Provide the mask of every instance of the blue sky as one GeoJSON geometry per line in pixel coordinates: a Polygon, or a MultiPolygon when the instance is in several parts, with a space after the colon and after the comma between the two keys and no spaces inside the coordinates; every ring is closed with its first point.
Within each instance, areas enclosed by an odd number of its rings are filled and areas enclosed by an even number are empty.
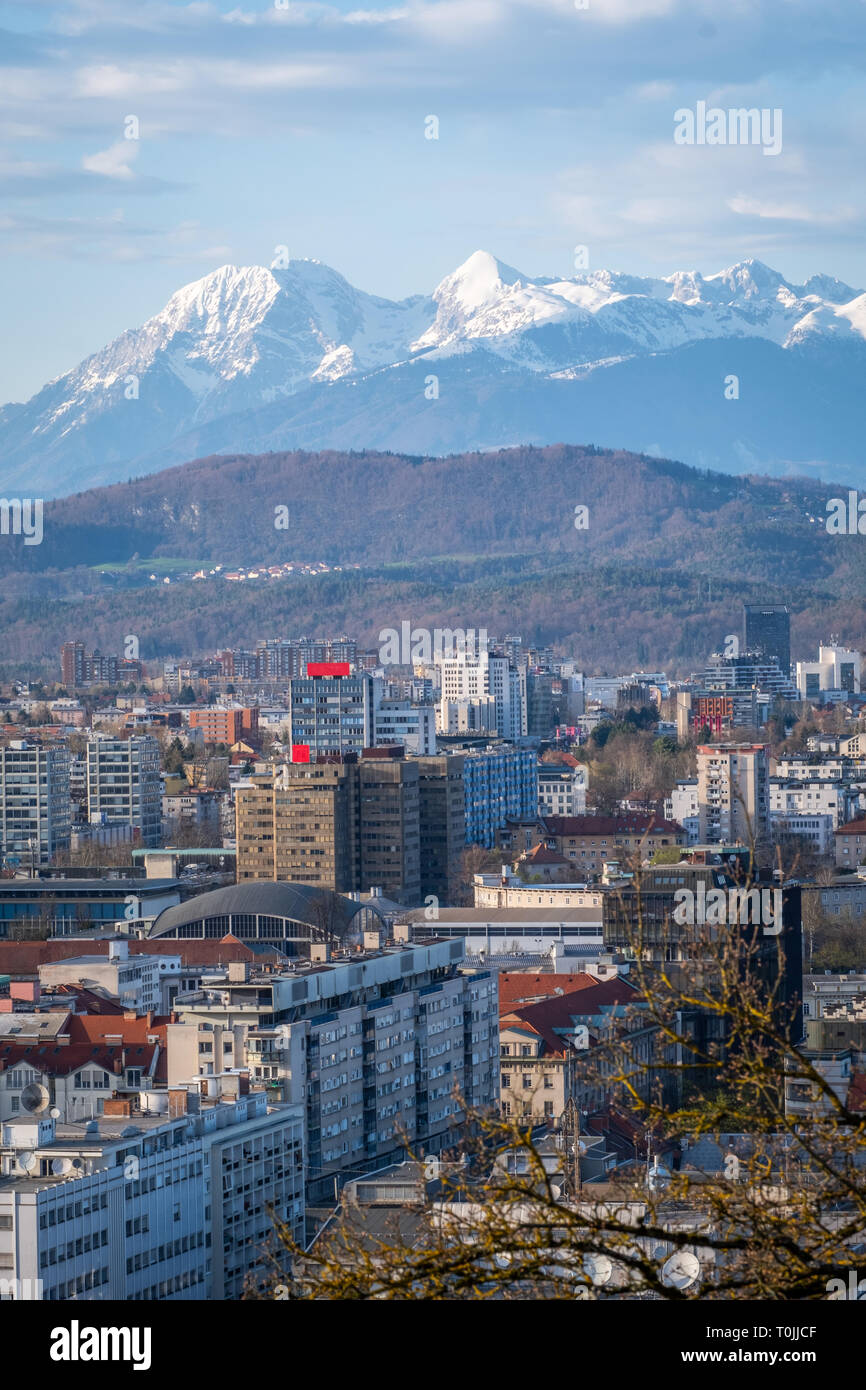
{"type": "Polygon", "coordinates": [[[575,244],[588,245],[591,266],[657,274],[688,268],[710,273],[754,255],[797,282],[820,270],[866,289],[866,182],[864,178],[866,7],[855,0],[731,0],[592,0],[580,11],[572,0],[418,0],[360,8],[348,4],[168,3],[164,0],[31,0],[21,5],[0,2],[0,271],[6,330],[0,346],[0,401],[21,400],[114,336],[158,311],[175,288],[226,262],[269,264],[277,245],[327,262],[364,290],[396,298],[426,291],[480,247],[529,274],[571,275],[575,244]],[[674,112],[703,100],[714,106],[782,108],[784,148],[775,158],[752,146],[690,147],[673,144],[674,112]],[[124,139],[124,121],[133,114],[141,124],[139,140],[124,139]],[[425,117],[439,118],[439,140],[424,139],[425,117]]]}

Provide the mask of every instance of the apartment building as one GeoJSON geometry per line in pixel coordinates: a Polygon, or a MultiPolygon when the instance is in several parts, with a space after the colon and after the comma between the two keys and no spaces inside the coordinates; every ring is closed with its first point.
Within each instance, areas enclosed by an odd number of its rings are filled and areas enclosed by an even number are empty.
{"type": "Polygon", "coordinates": [[[504,739],[518,740],[527,734],[526,666],[515,667],[506,656],[495,655],[485,650],[437,658],[441,690],[437,727],[444,733],[452,731],[456,709],[458,726],[462,719],[471,723],[468,713],[470,707],[477,704],[478,711],[475,728],[487,727],[492,717],[495,721],[495,731],[504,739]],[[463,717],[458,713],[465,708],[463,717]]]}
{"type": "Polygon", "coordinates": [[[44,1114],[4,1122],[0,1139],[0,1269],[4,1278],[25,1283],[49,1301],[225,1300],[239,1298],[273,1235],[272,1209],[299,1239],[303,1236],[304,1194],[303,1123],[300,1107],[268,1105],[265,1093],[242,1094],[244,1078],[234,1077],[234,1093],[224,1094],[216,1077],[205,1095],[196,1090],[149,1091],[114,1103],[114,1112],[85,1127],[62,1124],[44,1114]]]}
{"type": "Polygon", "coordinates": [[[572,767],[565,765],[542,763],[537,768],[538,788],[538,813],[542,816],[572,816],[585,814],[587,781],[586,769],[582,767],[572,767]]]}
{"type": "Polygon", "coordinates": [[[403,1134],[426,1151],[438,1152],[460,1140],[465,1120],[455,1094],[484,1109],[496,1102],[497,994],[495,977],[488,972],[463,973],[458,969],[463,943],[432,938],[394,947],[333,956],[322,946],[317,962],[280,975],[261,975],[235,966],[226,981],[177,998],[174,1007],[181,1022],[167,1026],[169,1086],[178,1078],[223,1065],[227,1057],[250,1064],[252,1081],[304,1107],[308,1165],[308,1197],[312,1202],[334,1194],[334,1176],[354,1168],[374,1168],[403,1154],[403,1134]]]}
{"type": "Polygon", "coordinates": [[[701,844],[765,843],[769,834],[769,769],[768,746],[761,744],[730,744],[698,745],[697,752],[699,835],[701,844]]]}
{"type": "Polygon", "coordinates": [[[93,822],[130,825],[137,841],[143,847],[157,847],[161,841],[161,764],[159,744],[151,734],[117,738],[96,733],[87,742],[87,790],[89,819],[93,822]]]}
{"type": "Polygon", "coordinates": [[[508,824],[499,834],[499,843],[503,851],[514,856],[531,851],[540,846],[573,863],[575,878],[601,875],[605,861],[616,860],[627,866],[636,858],[651,858],[656,851],[684,845],[686,838],[682,826],[650,813],[633,813],[625,816],[601,816],[589,815],[570,817],[552,816],[508,824]]]}
{"type": "Polygon", "coordinates": [[[70,755],[64,746],[37,745],[21,740],[15,740],[0,748],[0,854],[9,866],[20,864],[31,866],[46,864],[60,851],[69,847],[71,830],[70,755]]]}
{"type": "Polygon", "coordinates": [[[383,698],[375,708],[375,745],[402,745],[408,754],[419,755],[432,755],[436,753],[436,713],[433,704],[415,703],[409,699],[383,698]]]}
{"type": "Polygon", "coordinates": [[[624,1074],[640,1096],[649,1097],[661,1082],[671,1096],[677,1048],[662,1037],[660,1028],[649,1020],[647,1007],[633,987],[621,978],[597,982],[587,978],[584,987],[536,1002],[505,1006],[500,1021],[500,1104],[504,1116],[530,1124],[556,1123],[571,1099],[582,1112],[600,1109],[618,1096],[624,1074]]]}
{"type": "Polygon", "coordinates": [[[127,941],[110,941],[108,956],[83,954],[39,965],[39,984],[46,989],[59,985],[75,983],[102,991],[114,998],[126,1008],[137,1013],[158,1012],[163,1004],[162,980],[168,975],[180,973],[180,957],[161,957],[140,954],[130,955],[127,941]]]}
{"type": "Polygon", "coordinates": [[[259,711],[257,707],[245,707],[237,706],[227,707],[214,706],[203,709],[195,708],[189,711],[189,729],[200,732],[205,744],[223,744],[228,747],[245,738],[257,738],[259,711]]]}

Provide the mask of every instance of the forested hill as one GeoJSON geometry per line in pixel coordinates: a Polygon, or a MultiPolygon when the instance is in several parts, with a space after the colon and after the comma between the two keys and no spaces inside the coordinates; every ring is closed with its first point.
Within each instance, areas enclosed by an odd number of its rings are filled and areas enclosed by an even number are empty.
{"type": "Polygon", "coordinates": [[[735,477],[695,470],[677,462],[588,447],[557,445],[427,458],[381,453],[294,452],[205,458],[146,477],[45,503],[42,544],[25,546],[23,537],[4,536],[0,545],[0,628],[6,665],[54,653],[60,642],[76,635],[115,651],[125,633],[136,632],[153,655],[201,653],[223,644],[252,644],[258,636],[348,629],[372,644],[380,627],[396,622],[477,624],[543,641],[567,641],[588,664],[667,664],[701,657],[733,627],[742,599],[790,600],[805,639],[827,635],[829,624],[851,642],[866,635],[856,595],[863,593],[865,538],[827,533],[827,498],[848,492],[809,480],[735,477]],[[183,570],[281,565],[286,562],[362,567],[314,576],[231,583],[214,576],[193,582],[183,570]]]}

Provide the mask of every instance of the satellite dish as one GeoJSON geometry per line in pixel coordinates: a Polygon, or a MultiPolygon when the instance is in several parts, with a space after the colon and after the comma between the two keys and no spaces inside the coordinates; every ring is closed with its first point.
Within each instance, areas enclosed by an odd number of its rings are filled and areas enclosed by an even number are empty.
{"type": "Polygon", "coordinates": [[[599,1286],[607,1284],[612,1277],[613,1267],[609,1258],[604,1255],[590,1254],[584,1257],[583,1264],[584,1270],[594,1285],[599,1286]]]}
{"type": "Polygon", "coordinates": [[[50,1117],[56,1120],[61,1117],[61,1110],[55,1105],[50,1108],[49,1113],[50,1117]]]}
{"type": "Polygon", "coordinates": [[[509,1268],[512,1262],[512,1256],[508,1253],[497,1253],[494,1257],[495,1264],[501,1269],[505,1269],[509,1268]]]}
{"type": "Polygon", "coordinates": [[[67,1157],[60,1157],[53,1160],[51,1166],[52,1173],[57,1176],[64,1176],[69,1174],[73,1169],[73,1162],[67,1157]]]}
{"type": "Polygon", "coordinates": [[[30,1082],[21,1092],[21,1107],[29,1114],[39,1114],[47,1110],[50,1104],[50,1093],[44,1086],[36,1082],[30,1082]]]}
{"type": "Polygon", "coordinates": [[[668,1247],[663,1244],[659,1244],[652,1248],[652,1258],[657,1262],[663,1261],[667,1255],[668,1251],[668,1247]]]}
{"type": "Polygon", "coordinates": [[[18,1160],[19,1167],[28,1173],[33,1171],[37,1166],[38,1160],[35,1154],[29,1151],[19,1153],[18,1160]]]}
{"type": "Polygon", "coordinates": [[[661,1276],[664,1286],[680,1289],[686,1289],[696,1282],[700,1275],[700,1263],[696,1256],[690,1251],[676,1251],[669,1258],[662,1267],[661,1276]]]}

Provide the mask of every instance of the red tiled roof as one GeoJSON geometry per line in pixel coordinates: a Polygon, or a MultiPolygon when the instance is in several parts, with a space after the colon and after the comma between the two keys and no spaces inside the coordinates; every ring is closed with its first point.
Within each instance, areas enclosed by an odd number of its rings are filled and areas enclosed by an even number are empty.
{"type": "Polygon", "coordinates": [[[866,835],[866,817],[849,822],[844,825],[839,827],[835,833],[838,835],[866,835]]]}
{"type": "Polygon", "coordinates": [[[562,855],[555,851],[549,850],[543,844],[539,844],[521,856],[523,860],[535,863],[543,863],[560,865],[570,863],[562,855]]]}
{"type": "Polygon", "coordinates": [[[571,1027],[574,1017],[599,1014],[606,1005],[637,1003],[640,997],[634,988],[620,978],[608,981],[597,982],[591,987],[560,996],[554,996],[537,1003],[521,1005],[500,1019],[500,1030],[506,1025],[506,1019],[513,1019],[518,1026],[527,1026],[543,1040],[548,1055],[561,1055],[565,1049],[565,1039],[554,1030],[571,1027]]]}
{"type": "Polygon", "coordinates": [[[499,1002],[501,1011],[517,1003],[534,1001],[561,993],[566,994],[593,987],[599,982],[590,974],[583,972],[568,974],[517,972],[499,972],[499,1002]]]}
{"type": "MultiPolygon", "coordinates": [[[[259,963],[285,963],[285,957],[276,949],[256,953],[232,934],[221,939],[183,940],[162,939],[129,941],[129,954],[177,954],[185,967],[197,965],[210,966],[236,961],[255,961],[259,963]]],[[[82,955],[109,955],[109,940],[83,937],[66,937],[44,941],[14,942],[0,940],[0,974],[8,974],[14,978],[38,975],[38,966],[82,955]]]]}
{"type": "Polygon", "coordinates": [[[0,1073],[26,1063],[36,1070],[51,1075],[67,1075],[89,1063],[101,1066],[108,1072],[119,1075],[123,1065],[141,1067],[143,1072],[148,1073],[154,1058],[155,1044],[109,1046],[105,1045],[77,1044],[56,1045],[50,1044],[29,1045],[19,1044],[0,1044],[0,1073]]]}

